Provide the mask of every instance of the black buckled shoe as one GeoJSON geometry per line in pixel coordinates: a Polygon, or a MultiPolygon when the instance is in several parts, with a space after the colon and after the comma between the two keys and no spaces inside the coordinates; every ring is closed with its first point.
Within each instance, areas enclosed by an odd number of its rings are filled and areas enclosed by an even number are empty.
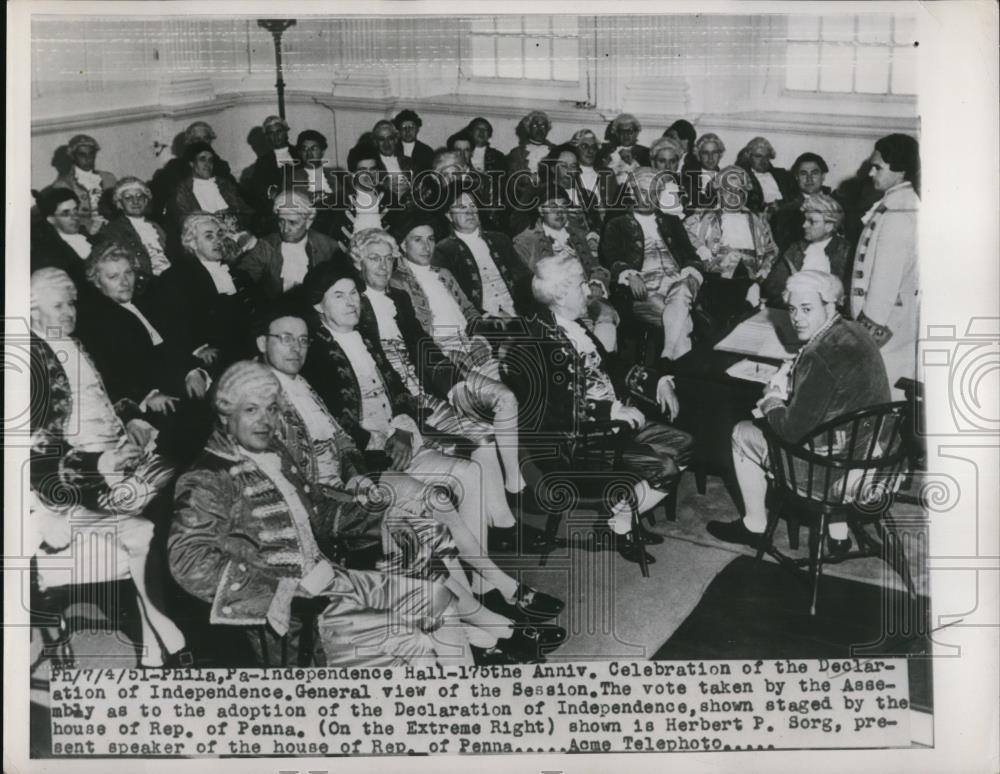
{"type": "Polygon", "coordinates": [[[471,646],[473,656],[473,660],[476,666],[509,665],[519,664],[524,662],[518,655],[512,654],[507,652],[498,645],[488,648],[480,648],[475,646],[471,646]]]}
{"type": "Polygon", "coordinates": [[[508,602],[497,589],[493,589],[482,597],[483,602],[490,610],[517,622],[536,621],[545,621],[557,617],[564,607],[564,602],[550,595],[519,583],[513,604],[508,602]]]}
{"type": "Polygon", "coordinates": [[[707,524],[707,532],[720,541],[748,546],[754,549],[758,549],[763,539],[763,533],[756,533],[749,530],[741,519],[729,522],[712,521],[707,524]]]}
{"type": "Polygon", "coordinates": [[[850,551],[852,546],[852,542],[850,537],[843,539],[835,539],[828,535],[826,539],[826,548],[824,560],[828,562],[838,562],[844,560],[850,551]]]}
{"type": "Polygon", "coordinates": [[[538,626],[531,624],[516,626],[513,634],[510,638],[498,641],[497,647],[515,657],[531,661],[544,657],[546,652],[557,648],[566,641],[567,635],[565,628],[557,626],[538,626]]]}

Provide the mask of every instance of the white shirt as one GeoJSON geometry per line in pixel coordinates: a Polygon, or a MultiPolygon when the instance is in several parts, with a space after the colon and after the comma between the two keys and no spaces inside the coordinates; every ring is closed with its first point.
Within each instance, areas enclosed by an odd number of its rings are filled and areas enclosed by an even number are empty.
{"type": "Polygon", "coordinates": [[[748,213],[741,213],[723,212],[722,217],[722,243],[729,248],[754,251],[754,243],[748,213]]]}
{"type": "Polygon", "coordinates": [[[65,234],[57,230],[59,235],[77,254],[81,259],[88,259],[92,247],[90,243],[83,234],[65,234]]]}
{"type": "Polygon", "coordinates": [[[480,147],[474,147],[472,152],[471,163],[474,169],[481,171],[485,171],[485,154],[488,146],[482,146],[480,147]]]}
{"type": "Polygon", "coordinates": [[[394,173],[402,172],[400,165],[396,156],[385,156],[380,154],[381,161],[387,172],[394,173]]]}
{"type": "Polygon", "coordinates": [[[761,186],[763,193],[765,203],[770,203],[782,199],[782,195],[778,186],[773,176],[770,172],[760,173],[752,169],[754,175],[761,186]]]}
{"type": "Polygon", "coordinates": [[[415,141],[413,142],[403,142],[401,143],[403,154],[406,157],[412,159],[413,150],[415,146],[415,141]]]}
{"type": "Polygon", "coordinates": [[[539,162],[549,154],[550,150],[549,146],[545,144],[537,144],[529,142],[525,147],[527,152],[526,159],[528,170],[533,174],[537,172],[539,162]]]}
{"type": "Polygon", "coordinates": [[[384,292],[367,287],[364,293],[371,303],[378,325],[380,338],[384,340],[402,339],[403,337],[396,321],[397,308],[393,300],[384,292]]]}
{"type": "Polygon", "coordinates": [[[564,318],[557,314],[553,314],[555,321],[573,345],[577,352],[584,354],[597,352],[597,348],[593,341],[587,334],[585,329],[578,322],[564,318]]]}
{"type": "Polygon", "coordinates": [[[460,306],[451,293],[441,280],[440,275],[429,266],[421,266],[407,261],[407,266],[412,272],[427,299],[433,318],[431,334],[439,344],[454,349],[457,340],[463,338],[467,322],[460,306]]]}
{"type": "Polygon", "coordinates": [[[360,191],[352,197],[355,214],[353,233],[370,228],[382,228],[382,223],[380,209],[381,199],[378,194],[360,191]]]}
{"type": "Polygon", "coordinates": [[[597,171],[591,166],[580,165],[580,181],[584,188],[595,193],[600,194],[600,190],[598,184],[599,177],[597,171]]]}
{"type": "Polygon", "coordinates": [[[166,255],[158,233],[152,223],[142,217],[127,216],[130,223],[137,233],[150,258],[153,276],[158,276],[171,266],[170,262],[166,255]]]}
{"type": "Polygon", "coordinates": [[[661,239],[656,222],[655,214],[650,213],[648,214],[633,212],[633,216],[641,227],[643,234],[645,240],[659,240],[661,239]]]}
{"type": "Polygon", "coordinates": [[[382,377],[374,360],[357,330],[346,333],[334,331],[328,328],[334,340],[341,346],[351,365],[358,383],[361,396],[361,426],[373,436],[368,445],[368,449],[379,449],[384,448],[385,441],[392,432],[392,424],[393,412],[382,377]]]}
{"type": "Polygon", "coordinates": [[[543,232],[553,241],[553,249],[560,252],[567,250],[572,250],[568,243],[569,237],[568,229],[564,227],[558,231],[543,223],[542,226],[543,232]]]}
{"type": "Polygon", "coordinates": [[[281,242],[281,252],[283,260],[281,275],[284,291],[302,284],[309,267],[308,256],[306,250],[308,238],[304,237],[298,242],[281,242]]]}
{"type": "Polygon", "coordinates": [[[229,205],[223,197],[214,178],[204,179],[195,177],[193,180],[193,192],[200,208],[206,212],[213,213],[222,210],[228,209],[229,205]]]}
{"type": "Polygon", "coordinates": [[[125,302],[120,305],[137,317],[149,334],[154,346],[157,346],[164,341],[158,332],[152,324],[132,302],[125,302]]]}
{"type": "Polygon", "coordinates": [[[47,341],[57,355],[66,357],[60,361],[66,373],[71,390],[71,415],[66,427],[73,428],[71,439],[72,447],[86,451],[101,452],[114,448],[125,433],[125,429],[113,406],[100,378],[88,357],[74,338],[67,337],[47,341]]]}
{"type": "Polygon", "coordinates": [[[456,236],[470,249],[478,268],[483,289],[483,310],[493,316],[514,315],[514,304],[510,292],[491,255],[489,247],[478,230],[472,233],[456,232],[456,236]]]}
{"type": "Polygon", "coordinates": [[[826,246],[831,242],[832,236],[822,241],[810,243],[806,248],[802,266],[802,270],[818,270],[826,273],[830,273],[830,262],[829,257],[826,252],[826,246]]]}
{"type": "Polygon", "coordinates": [[[272,371],[277,378],[286,396],[304,422],[311,440],[318,441],[326,440],[333,437],[333,427],[329,416],[305,380],[299,375],[292,376],[284,373],[272,367],[272,371]]]}
{"type": "Polygon", "coordinates": [[[291,156],[289,147],[286,147],[275,149],[275,158],[278,165],[283,165],[292,164],[293,160],[291,156]]]}
{"type": "Polygon", "coordinates": [[[205,261],[199,258],[199,261],[209,273],[217,292],[223,295],[235,295],[237,291],[231,275],[227,266],[219,262],[209,261],[205,261]]]}

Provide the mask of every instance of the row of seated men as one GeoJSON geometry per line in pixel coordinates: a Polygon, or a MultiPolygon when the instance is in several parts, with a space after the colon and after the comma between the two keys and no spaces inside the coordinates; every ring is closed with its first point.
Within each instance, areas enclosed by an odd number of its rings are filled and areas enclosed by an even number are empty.
{"type": "MultiPolygon", "coordinates": [[[[63,186],[38,193],[39,223],[50,226],[49,242],[32,242],[32,325],[46,394],[61,395],[37,425],[38,455],[32,470],[42,552],[71,551],[69,538],[113,513],[127,512],[128,524],[144,525],[140,507],[182,469],[171,514],[169,557],[173,576],[187,591],[211,605],[211,622],[256,627],[272,638],[294,629],[293,601],[311,596],[321,600],[326,660],[361,658],[343,639],[345,616],[361,616],[348,627],[370,658],[443,657],[444,644],[487,662],[538,657],[566,637],[560,627],[537,625],[558,615],[560,601],[517,583],[489,558],[490,546],[516,543],[511,527],[539,500],[522,469],[523,436],[565,437],[586,418],[619,419],[632,427],[623,462],[642,479],[632,494],[641,511],[655,506],[689,458],[691,437],[626,405],[625,382],[643,384],[668,418],[679,410],[669,376],[648,370],[626,381],[629,365],[615,356],[617,311],[609,302],[608,284],[644,301],[681,283],[691,303],[708,272],[700,256],[683,266],[672,257],[682,239],[699,256],[680,217],[663,212],[662,176],[638,166],[625,177],[632,205],[597,232],[561,242],[574,206],[566,188],[543,188],[537,205],[543,242],[526,251],[525,239],[483,229],[480,202],[461,179],[442,180],[443,215],[411,205],[370,223],[356,218],[345,245],[311,227],[320,219],[315,198],[294,186],[274,196],[277,234],[255,236],[228,212],[191,212],[179,224],[177,253],[149,215],[151,188],[135,178],[118,181],[113,196],[134,229],[143,221],[160,240],[159,260],[143,261],[134,243],[101,239],[85,259],[56,251],[80,237],[79,196],[63,186]],[[607,248],[615,221],[650,215],[659,236],[638,244],[641,273],[626,261],[629,239],[607,248]],[[538,360],[514,373],[500,365],[510,350],[538,360]],[[384,638],[387,611],[404,623],[402,640],[384,638]],[[374,568],[350,566],[366,545],[380,555],[374,568]],[[646,264],[652,255],[659,262],[656,279],[646,264]],[[351,605],[329,604],[347,595],[351,605]]],[[[878,348],[840,317],[844,284],[829,273],[830,266],[786,265],[809,299],[803,340],[846,329],[857,363],[878,359],[878,348]]],[[[652,534],[637,535],[624,502],[598,524],[624,559],[635,562],[652,534]]],[[[185,651],[137,580],[151,637],[143,637],[151,664],[185,651]]],[[[886,372],[878,361],[872,389],[841,389],[837,378],[822,385],[824,411],[880,398],[886,372]]],[[[132,577],[144,577],[146,526],[115,547],[132,577]]],[[[688,315],[669,316],[663,303],[664,339],[690,349],[688,315]]],[[[783,301],[794,284],[769,270],[757,278],[783,301]]],[[[742,543],[757,529],[748,504],[747,520],[721,533],[742,543]]],[[[809,390],[786,388],[779,395],[783,412],[809,390]]],[[[723,260],[743,266],[747,256],[726,246],[723,260]]],[[[796,427],[817,412],[802,399],[796,427]]],[[[260,648],[267,638],[255,638],[263,662],[280,647],[260,648]]],[[[726,176],[720,176],[716,202],[726,202],[726,176]]]]}

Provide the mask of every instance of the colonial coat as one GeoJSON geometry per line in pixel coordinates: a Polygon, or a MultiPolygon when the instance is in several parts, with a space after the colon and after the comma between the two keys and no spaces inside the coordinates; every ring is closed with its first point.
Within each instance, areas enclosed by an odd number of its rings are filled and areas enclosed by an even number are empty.
{"type": "MultiPolygon", "coordinates": [[[[483,307],[483,284],[476,260],[468,246],[458,236],[450,236],[436,244],[432,265],[450,272],[471,303],[480,311],[483,307]]],[[[489,248],[490,255],[510,292],[518,314],[526,314],[532,306],[527,295],[527,283],[530,279],[530,272],[515,250],[511,239],[502,233],[482,230],[481,235],[489,248]]]]}
{"type": "Polygon", "coordinates": [[[904,182],[887,191],[883,198],[869,213],[856,250],[850,292],[850,315],[865,327],[880,348],[892,387],[900,377],[916,378],[916,344],[918,331],[919,291],[917,252],[917,222],[920,200],[910,183],[904,182]]]}
{"type": "MultiPolygon", "coordinates": [[[[782,294],[789,277],[801,270],[809,242],[801,240],[790,245],[779,260],[775,262],[769,274],[762,284],[761,291],[762,297],[773,305],[783,304],[782,294]]],[[[838,277],[846,288],[850,287],[851,269],[853,256],[851,247],[847,240],[838,235],[833,235],[824,250],[830,262],[831,273],[838,277]]]]}
{"type": "MultiPolygon", "coordinates": [[[[641,271],[644,259],[644,235],[641,227],[632,214],[628,213],[617,217],[607,222],[601,241],[600,250],[601,262],[610,271],[612,283],[616,283],[622,272],[629,269],[641,271]]],[[[682,221],[675,216],[657,212],[656,217],[657,229],[662,239],[681,270],[689,266],[701,272],[705,270],[703,264],[691,243],[682,221]]]]}

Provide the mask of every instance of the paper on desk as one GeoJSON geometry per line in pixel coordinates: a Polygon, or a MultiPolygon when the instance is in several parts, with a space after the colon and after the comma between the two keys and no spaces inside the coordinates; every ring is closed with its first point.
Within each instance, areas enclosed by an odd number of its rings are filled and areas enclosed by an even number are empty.
{"type": "Polygon", "coordinates": [[[728,335],[714,347],[718,350],[750,355],[767,359],[783,360],[793,358],[799,346],[794,334],[787,311],[779,309],[764,309],[741,323],[728,335]]]}
{"type": "Polygon", "coordinates": [[[773,375],[778,371],[778,367],[770,364],[761,363],[745,359],[738,362],[726,370],[727,375],[739,379],[756,382],[764,384],[768,383],[773,375]]]}

